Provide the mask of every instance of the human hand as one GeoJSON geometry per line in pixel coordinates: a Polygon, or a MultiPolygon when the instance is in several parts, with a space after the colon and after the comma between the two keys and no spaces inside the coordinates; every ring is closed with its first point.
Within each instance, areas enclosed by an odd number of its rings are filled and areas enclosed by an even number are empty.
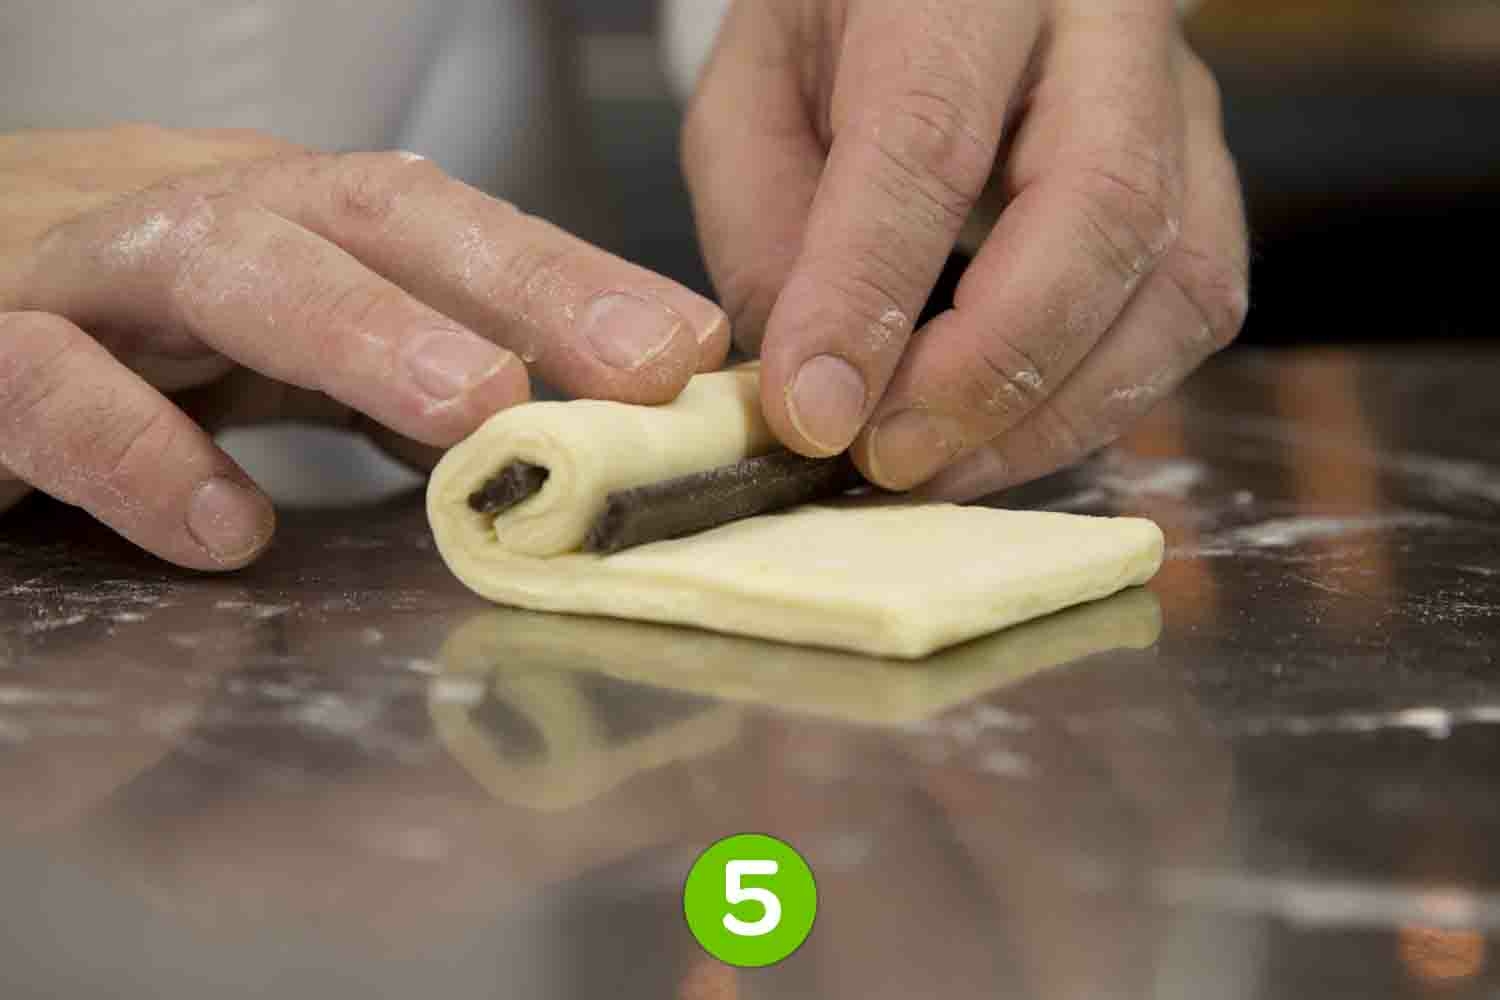
{"type": "Polygon", "coordinates": [[[707,259],[740,343],[762,355],[763,401],[769,422],[785,444],[806,455],[832,455],[850,447],[862,471],[881,486],[965,500],[1043,475],[1110,442],[1239,330],[1247,308],[1247,236],[1238,180],[1223,138],[1216,83],[1182,38],[1171,0],[754,0],[733,7],[691,107],[684,136],[684,161],[707,259]],[[916,332],[912,326],[975,207],[993,201],[1004,207],[956,291],[953,307],[916,332]]]}
{"type": "MultiPolygon", "coordinates": [[[[673,399],[693,373],[722,365],[729,339],[722,311],[705,299],[449,178],[428,161],[408,154],[321,155],[258,134],[125,127],[96,131],[19,133],[0,137],[0,511],[34,487],[87,510],[130,540],[181,566],[212,570],[244,566],[268,544],[275,520],[268,500],[190,415],[163,395],[216,384],[239,365],[290,387],[285,393],[257,383],[262,419],[301,405],[308,389],[338,404],[321,410],[330,419],[368,418],[395,445],[452,446],[496,411],[528,398],[527,366],[569,394],[652,404],[673,399]]],[[[191,409],[214,410],[213,392],[197,391],[191,409]]]]}

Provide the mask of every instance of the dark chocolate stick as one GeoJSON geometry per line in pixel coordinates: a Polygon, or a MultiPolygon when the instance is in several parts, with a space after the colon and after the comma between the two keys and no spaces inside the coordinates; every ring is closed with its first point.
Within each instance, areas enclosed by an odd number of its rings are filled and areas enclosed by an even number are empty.
{"type": "Polygon", "coordinates": [[[540,492],[548,479],[549,473],[547,468],[516,460],[503,468],[468,498],[468,506],[477,513],[487,515],[497,515],[502,514],[540,492]]]}
{"type": "Polygon", "coordinates": [[[844,494],[864,482],[847,455],[831,459],[810,459],[788,451],[781,451],[666,481],[611,493],[584,543],[584,551],[607,554],[643,544],[700,532],[738,520],[844,494]]]}

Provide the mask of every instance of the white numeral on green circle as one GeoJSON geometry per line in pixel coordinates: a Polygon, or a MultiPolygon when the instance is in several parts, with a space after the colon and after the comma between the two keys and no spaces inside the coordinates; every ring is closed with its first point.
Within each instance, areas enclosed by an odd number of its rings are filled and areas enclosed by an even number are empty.
{"type": "Polygon", "coordinates": [[[741,921],[732,914],[724,914],[723,924],[731,933],[741,937],[760,937],[770,933],[781,923],[782,909],[780,899],[768,889],[741,885],[744,876],[770,876],[778,873],[780,866],[773,860],[739,860],[728,861],[725,866],[725,899],[731,905],[743,902],[756,902],[762,906],[764,913],[759,919],[751,922],[741,921]]]}
{"type": "Polygon", "coordinates": [[[690,932],[707,954],[735,968],[760,968],[776,964],[792,956],[810,936],[819,907],[815,878],[805,859],[789,844],[768,834],[748,833],[722,837],[698,856],[683,886],[683,914],[690,932]]]}

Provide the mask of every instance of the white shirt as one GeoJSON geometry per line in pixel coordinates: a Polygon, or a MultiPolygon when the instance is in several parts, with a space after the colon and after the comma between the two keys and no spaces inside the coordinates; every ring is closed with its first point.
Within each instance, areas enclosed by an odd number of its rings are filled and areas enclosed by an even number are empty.
{"type": "Polygon", "coordinates": [[[452,34],[459,5],[452,0],[107,0],[9,0],[0,11],[0,128],[98,126],[121,120],[152,121],[175,127],[234,127],[264,129],[294,141],[321,147],[379,147],[396,141],[444,40],[452,34]]]}
{"type": "Polygon", "coordinates": [[[323,151],[417,148],[466,181],[504,188],[503,165],[542,116],[562,113],[544,87],[550,51],[536,13],[547,0],[3,0],[0,4],[0,129],[96,127],[119,121],[148,121],[173,127],[250,127],[323,151]]]}
{"type": "MultiPolygon", "coordinates": [[[[431,156],[463,179],[483,178],[539,113],[569,113],[549,104],[539,82],[546,80],[548,51],[537,10],[552,0],[0,0],[0,131],[46,127],[92,127],[120,121],[150,121],[173,127],[234,127],[258,129],[323,150],[412,148],[431,156]]],[[[664,67],[679,97],[689,92],[732,0],[661,0],[664,67]]]]}

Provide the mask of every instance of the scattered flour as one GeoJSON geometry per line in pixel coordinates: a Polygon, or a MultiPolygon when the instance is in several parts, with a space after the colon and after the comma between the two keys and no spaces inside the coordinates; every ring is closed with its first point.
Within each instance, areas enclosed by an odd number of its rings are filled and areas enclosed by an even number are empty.
{"type": "Polygon", "coordinates": [[[450,852],[450,840],[443,831],[433,828],[409,828],[411,829],[370,831],[362,838],[365,844],[373,853],[400,860],[421,863],[434,863],[443,861],[450,852]]]}
{"type": "Polygon", "coordinates": [[[1436,528],[1451,525],[1452,519],[1443,515],[1408,511],[1385,514],[1344,516],[1312,516],[1280,518],[1240,527],[1206,537],[1199,546],[1188,549],[1176,549],[1169,554],[1173,557],[1202,557],[1235,556],[1258,550],[1291,548],[1307,542],[1335,540],[1362,534],[1405,528],[1436,528]]]}
{"type": "Polygon", "coordinates": [[[1163,496],[1182,499],[1207,479],[1209,471],[1201,464],[1190,460],[1180,459],[1145,463],[1135,461],[1119,462],[1099,479],[1099,485],[1116,493],[1132,496],[1163,496]]]}
{"type": "Polygon", "coordinates": [[[90,707],[104,703],[106,699],[96,693],[73,691],[57,691],[11,685],[0,686],[0,706],[13,707],[90,707]]]}
{"type": "Polygon", "coordinates": [[[478,704],[483,700],[486,689],[485,684],[476,679],[459,677],[439,677],[434,680],[430,689],[431,702],[438,704],[452,704],[470,707],[478,704]]]}
{"type": "Polygon", "coordinates": [[[1391,730],[1407,730],[1419,732],[1434,740],[1446,739],[1456,727],[1467,725],[1500,725],[1500,705],[1480,705],[1454,709],[1447,709],[1431,706],[1420,706],[1385,712],[1350,712],[1310,717],[1280,717],[1249,722],[1244,729],[1253,735],[1271,734],[1300,736],[1336,733],[1368,733],[1391,730]]]}
{"type": "Polygon", "coordinates": [[[164,213],[159,212],[151,215],[140,224],[121,233],[112,244],[112,249],[118,256],[133,261],[155,250],[163,241],[171,230],[172,226],[170,218],[164,213]]]}
{"type": "Polygon", "coordinates": [[[978,769],[985,773],[1005,778],[1024,779],[1032,777],[1035,769],[1030,759],[1023,754],[1001,749],[993,749],[984,753],[977,762],[978,769]]]}
{"type": "Polygon", "coordinates": [[[88,620],[88,615],[84,613],[74,613],[74,614],[51,618],[44,618],[33,620],[24,625],[21,630],[23,634],[33,634],[49,632],[78,625],[88,620]]]}
{"type": "Polygon", "coordinates": [[[1376,928],[1410,925],[1468,930],[1500,927],[1500,898],[1458,887],[1410,885],[1260,876],[1248,873],[1176,869],[1165,871],[1153,878],[1155,895],[1167,904],[1205,907],[1217,910],[1278,917],[1298,926],[1376,928]]]}
{"type": "Polygon", "coordinates": [[[356,734],[372,724],[378,715],[377,709],[368,705],[355,704],[344,698],[327,694],[311,696],[290,709],[294,721],[310,728],[322,730],[336,734],[356,734]]]}

